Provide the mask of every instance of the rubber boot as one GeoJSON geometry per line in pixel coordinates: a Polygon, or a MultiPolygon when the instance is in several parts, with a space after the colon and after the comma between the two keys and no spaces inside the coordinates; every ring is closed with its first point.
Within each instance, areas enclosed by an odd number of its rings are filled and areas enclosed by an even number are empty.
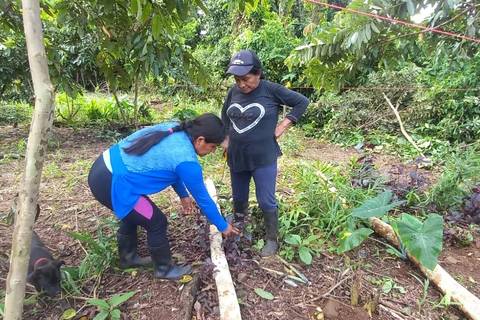
{"type": "Polygon", "coordinates": [[[189,273],[193,268],[189,265],[184,267],[176,266],[173,262],[171,258],[171,253],[170,248],[168,240],[165,244],[159,247],[148,247],[150,254],[155,265],[155,272],[154,277],[158,279],[163,279],[174,280],[181,279],[185,275],[189,273]]]}
{"type": "Polygon", "coordinates": [[[235,202],[234,200],[233,204],[234,216],[234,221],[237,222],[244,222],[245,220],[245,218],[248,214],[248,202],[235,202]]]}
{"type": "Polygon", "coordinates": [[[273,210],[267,210],[263,211],[263,215],[265,224],[266,234],[266,243],[261,251],[261,256],[264,257],[270,256],[276,254],[279,246],[277,241],[278,233],[278,209],[273,210]]]}
{"type": "Polygon", "coordinates": [[[118,250],[120,258],[120,269],[149,266],[153,265],[152,259],[149,257],[144,258],[140,257],[137,251],[137,247],[138,241],[136,233],[128,235],[123,235],[117,232],[117,236],[118,250]]]}

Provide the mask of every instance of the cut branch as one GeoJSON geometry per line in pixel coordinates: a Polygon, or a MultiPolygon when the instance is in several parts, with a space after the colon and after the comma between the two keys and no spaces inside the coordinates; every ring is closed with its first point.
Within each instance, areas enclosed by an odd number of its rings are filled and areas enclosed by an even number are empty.
{"type": "MultiPolygon", "coordinates": [[[[235,290],[225,255],[222,246],[222,235],[214,225],[210,225],[210,237],[211,259],[215,266],[214,275],[216,283],[220,313],[220,320],[241,320],[241,315],[235,290]]],[[[217,200],[216,192],[214,184],[211,179],[206,179],[206,186],[211,197],[217,205],[217,208],[220,210],[217,200]]]]}
{"type": "MultiPolygon", "coordinates": [[[[441,292],[445,295],[451,295],[452,300],[459,303],[457,306],[470,320],[480,320],[480,300],[456,281],[438,264],[432,271],[420,264],[420,262],[413,256],[407,252],[408,257],[422,272],[430,281],[434,283],[441,292]]],[[[399,248],[399,242],[392,227],[384,222],[377,218],[370,218],[369,220],[374,231],[385,238],[391,243],[399,248]]]]}
{"type": "Polygon", "coordinates": [[[400,115],[398,111],[398,104],[394,107],[390,100],[384,92],[382,92],[383,95],[390,107],[394,113],[399,123],[400,127],[402,133],[409,142],[413,145],[415,149],[419,151],[420,154],[424,159],[425,157],[422,152],[422,151],[413,140],[405,130],[400,115]]]}

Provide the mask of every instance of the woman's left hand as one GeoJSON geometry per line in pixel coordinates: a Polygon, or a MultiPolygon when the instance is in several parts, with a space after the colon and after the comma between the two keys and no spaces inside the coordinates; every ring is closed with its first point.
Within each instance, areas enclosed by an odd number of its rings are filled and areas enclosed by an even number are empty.
{"type": "Polygon", "coordinates": [[[288,128],[292,123],[291,119],[285,118],[276,126],[274,134],[276,139],[278,139],[288,128]]]}
{"type": "Polygon", "coordinates": [[[186,198],[181,198],[181,203],[184,214],[189,215],[193,213],[193,202],[191,198],[189,197],[184,197],[186,198]]]}

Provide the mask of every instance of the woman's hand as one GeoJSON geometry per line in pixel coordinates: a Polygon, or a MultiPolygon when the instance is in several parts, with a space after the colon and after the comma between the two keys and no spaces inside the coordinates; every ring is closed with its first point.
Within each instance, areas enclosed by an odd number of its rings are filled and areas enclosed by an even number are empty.
{"type": "Polygon", "coordinates": [[[228,152],[229,142],[229,137],[228,135],[221,145],[223,150],[222,153],[224,157],[225,157],[228,152]]]}
{"type": "Polygon", "coordinates": [[[193,213],[193,202],[191,198],[189,197],[184,197],[186,198],[181,198],[181,203],[184,214],[189,215],[193,213]]]}
{"type": "Polygon", "coordinates": [[[238,234],[239,232],[239,230],[235,227],[229,223],[228,222],[228,226],[227,230],[223,231],[222,234],[226,237],[227,237],[238,234]]]}
{"type": "Polygon", "coordinates": [[[292,123],[291,119],[285,118],[276,126],[274,134],[276,139],[278,139],[288,128],[292,123]]]}

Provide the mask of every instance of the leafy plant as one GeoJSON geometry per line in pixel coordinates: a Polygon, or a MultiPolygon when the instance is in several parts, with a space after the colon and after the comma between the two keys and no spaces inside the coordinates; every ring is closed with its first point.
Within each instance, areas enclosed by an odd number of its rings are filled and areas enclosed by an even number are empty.
{"type": "Polygon", "coordinates": [[[305,263],[309,265],[312,261],[312,254],[318,257],[320,253],[319,249],[321,246],[321,242],[319,242],[320,236],[316,235],[311,235],[304,239],[302,239],[299,235],[293,234],[287,234],[284,241],[287,243],[292,245],[298,248],[298,253],[301,260],[305,263]]]}
{"type": "Polygon", "coordinates": [[[107,319],[109,316],[111,320],[121,320],[121,311],[115,307],[117,307],[124,302],[128,300],[136,294],[136,291],[132,291],[124,294],[115,294],[109,298],[108,302],[100,299],[91,299],[86,302],[90,304],[96,306],[100,308],[100,313],[95,316],[94,320],[100,320],[107,319]]]}
{"type": "Polygon", "coordinates": [[[93,238],[92,236],[85,231],[81,233],[72,232],[72,231],[67,232],[68,234],[86,244],[86,250],[88,253],[82,261],[79,267],[79,277],[83,278],[85,276],[89,278],[93,276],[98,276],[107,268],[113,265],[116,254],[115,250],[116,246],[112,235],[104,239],[102,232],[101,227],[97,225],[97,235],[98,239],[93,238]]]}
{"type": "Polygon", "coordinates": [[[188,108],[183,108],[185,109],[181,109],[174,113],[171,118],[171,121],[179,122],[183,122],[194,119],[194,118],[198,116],[199,114],[196,110],[188,108]]]}
{"type": "Polygon", "coordinates": [[[25,104],[4,104],[0,109],[0,125],[13,125],[15,128],[19,124],[25,123],[27,121],[31,118],[33,108],[25,104]]]}
{"type": "Polygon", "coordinates": [[[421,310],[426,301],[428,293],[428,289],[429,283],[430,282],[428,278],[423,281],[419,278],[413,274],[411,275],[422,285],[423,289],[423,294],[422,299],[417,299],[417,303],[419,310],[420,313],[421,311],[421,310]]]}
{"type": "MultiPolygon", "coordinates": [[[[423,223],[413,216],[403,213],[402,219],[397,221],[395,226],[398,231],[399,238],[408,252],[418,259],[420,263],[432,271],[438,263],[438,256],[442,250],[443,228],[443,218],[436,214],[430,214],[423,223]]],[[[396,201],[390,204],[390,200],[392,196],[391,191],[387,190],[373,199],[368,200],[358,208],[353,210],[352,217],[357,217],[363,219],[367,219],[373,217],[380,217],[398,205],[406,201],[396,201]]],[[[349,250],[357,246],[365,240],[372,231],[367,228],[362,228],[356,229],[355,223],[350,220],[350,223],[345,230],[340,233],[340,240],[339,253],[349,250]]]]}
{"type": "Polygon", "coordinates": [[[420,263],[432,271],[438,263],[438,257],[442,250],[443,230],[443,218],[436,214],[430,214],[423,223],[413,216],[403,213],[402,215],[402,219],[396,222],[400,237],[405,244],[408,252],[418,259],[420,263]]]}

